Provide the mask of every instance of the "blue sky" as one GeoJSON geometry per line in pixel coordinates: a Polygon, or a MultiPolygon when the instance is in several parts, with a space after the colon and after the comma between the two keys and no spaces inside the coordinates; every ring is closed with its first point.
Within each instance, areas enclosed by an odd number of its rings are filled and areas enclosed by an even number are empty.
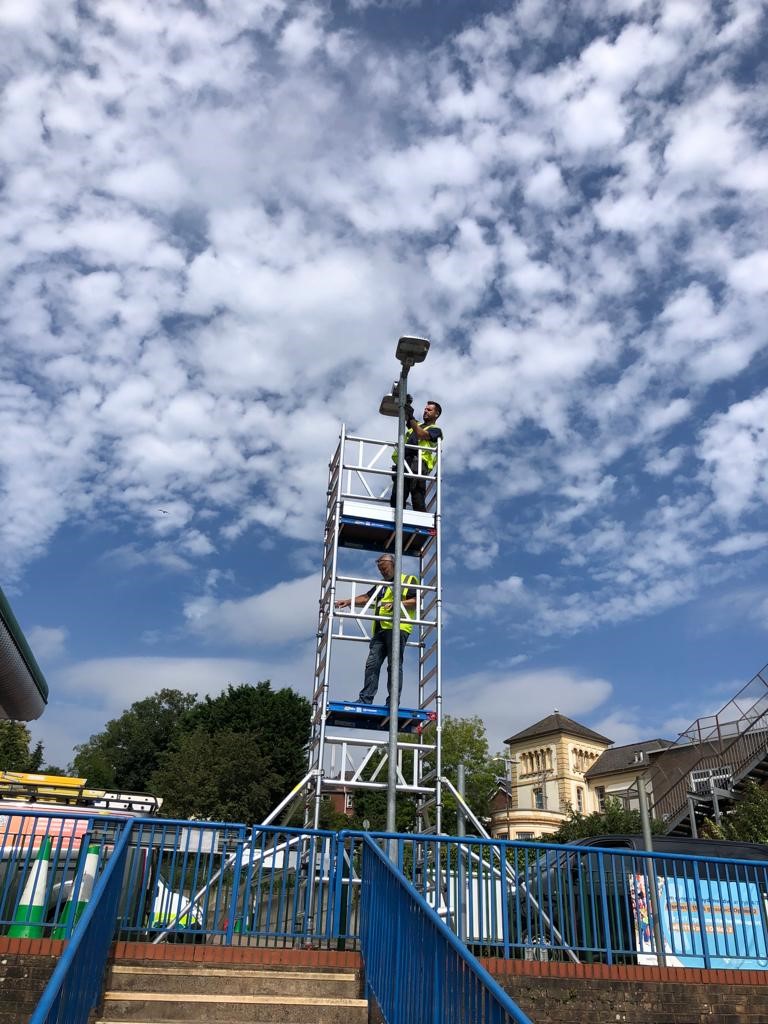
{"type": "MultiPolygon", "coordinates": [[[[503,3],[241,0],[6,0],[0,9],[4,47],[0,104],[0,508],[0,578],[49,680],[52,702],[33,730],[55,762],[135,700],[168,685],[208,694],[229,683],[265,679],[310,693],[326,468],[341,424],[387,438],[393,427],[376,410],[395,369],[394,346],[400,333],[425,333],[434,343],[427,362],[412,373],[412,393],[441,400],[445,435],[445,706],[448,714],[483,716],[492,746],[555,707],[622,742],[676,731],[726,701],[766,661],[768,444],[767,304],[766,4],[757,0],[588,0],[503,3]]],[[[364,649],[339,660],[332,696],[357,692],[364,649]]]]}

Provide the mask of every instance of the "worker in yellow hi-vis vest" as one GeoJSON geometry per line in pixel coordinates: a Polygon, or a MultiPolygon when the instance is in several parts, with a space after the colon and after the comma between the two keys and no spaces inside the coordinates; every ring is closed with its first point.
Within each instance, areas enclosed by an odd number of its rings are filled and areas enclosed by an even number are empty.
{"type": "MultiPolygon", "coordinates": [[[[388,667],[388,698],[391,691],[391,664],[393,593],[391,584],[394,578],[394,557],[390,554],[382,554],[376,564],[385,584],[377,584],[355,598],[355,606],[365,605],[373,600],[372,613],[381,617],[372,624],[372,633],[364,675],[364,684],[359,696],[359,703],[372,704],[378,690],[380,671],[385,659],[388,667]]],[[[417,576],[401,574],[401,594],[400,693],[403,679],[402,665],[405,648],[412,629],[417,606],[417,586],[419,581],[417,576]]],[[[349,608],[353,604],[350,598],[335,601],[335,608],[349,608]]]]}
{"type": "MultiPolygon", "coordinates": [[[[405,409],[406,424],[405,445],[418,447],[405,448],[405,463],[415,475],[405,472],[404,481],[403,508],[405,508],[410,493],[413,511],[426,511],[426,479],[434,470],[437,454],[437,441],[443,438],[442,429],[436,426],[436,422],[442,411],[441,405],[432,399],[427,402],[423,412],[423,420],[420,422],[415,419],[413,407],[409,402],[405,409]]],[[[396,474],[393,473],[393,486],[390,498],[390,505],[394,508],[396,504],[396,474]]],[[[393,462],[397,463],[397,451],[392,454],[393,462]]]]}

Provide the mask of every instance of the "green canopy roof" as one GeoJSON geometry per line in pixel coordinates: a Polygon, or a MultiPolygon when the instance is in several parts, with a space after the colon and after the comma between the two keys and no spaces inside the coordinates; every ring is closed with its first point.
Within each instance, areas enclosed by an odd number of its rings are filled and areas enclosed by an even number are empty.
{"type": "Polygon", "coordinates": [[[48,699],[48,686],[6,598],[0,588],[0,718],[28,721],[38,718],[42,714],[48,699]]]}

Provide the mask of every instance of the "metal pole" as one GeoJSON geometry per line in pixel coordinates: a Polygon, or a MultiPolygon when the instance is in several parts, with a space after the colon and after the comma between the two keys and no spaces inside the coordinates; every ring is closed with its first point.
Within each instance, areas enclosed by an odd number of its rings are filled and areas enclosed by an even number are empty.
{"type": "Polygon", "coordinates": [[[688,795],[688,803],[691,826],[691,836],[694,840],[698,838],[698,832],[696,818],[696,805],[694,796],[688,795]]]}
{"type": "MultiPolygon", "coordinates": [[[[458,931],[459,937],[463,942],[466,937],[466,892],[469,863],[465,866],[463,860],[464,847],[460,844],[457,849],[458,883],[458,931]]],[[[466,775],[464,763],[459,763],[457,770],[457,789],[462,799],[457,804],[457,836],[462,837],[466,836],[466,821],[463,804],[466,800],[466,775]]]]}
{"type": "MultiPolygon", "coordinates": [[[[457,788],[459,793],[464,800],[466,799],[465,764],[459,763],[457,770],[457,788]]],[[[457,836],[462,837],[466,836],[466,828],[465,815],[462,804],[460,802],[457,807],[457,836]]]]}
{"type": "Polygon", "coordinates": [[[387,803],[386,832],[396,832],[397,755],[398,721],[400,681],[400,651],[401,641],[400,630],[402,589],[401,576],[402,572],[404,477],[405,449],[405,410],[407,387],[408,365],[403,362],[399,380],[398,403],[398,423],[396,481],[394,575],[392,586],[393,597],[390,669],[391,688],[389,698],[389,717],[387,803]]]}
{"type": "MultiPolygon", "coordinates": [[[[646,858],[646,869],[653,922],[653,932],[658,964],[664,966],[666,962],[663,939],[660,924],[661,923],[655,865],[653,858],[646,858]]],[[[652,838],[645,783],[642,775],[638,775],[636,779],[644,845],[648,851],[653,851],[652,838]]]]}

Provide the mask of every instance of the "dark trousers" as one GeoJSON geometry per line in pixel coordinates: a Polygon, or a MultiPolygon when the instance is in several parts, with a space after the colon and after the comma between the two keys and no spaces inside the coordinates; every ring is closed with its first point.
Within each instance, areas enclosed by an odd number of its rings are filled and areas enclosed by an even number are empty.
{"type": "MultiPolygon", "coordinates": [[[[406,474],[404,476],[403,509],[407,504],[409,494],[411,497],[413,511],[426,511],[426,477],[411,476],[406,474]]],[[[396,475],[393,473],[393,485],[389,503],[394,509],[396,506],[396,475]]]]}
{"type": "MultiPolygon", "coordinates": [[[[372,704],[378,690],[380,670],[385,660],[387,661],[387,681],[388,699],[391,692],[391,669],[392,629],[378,629],[371,639],[368,657],[365,665],[364,684],[359,696],[359,702],[367,704],[372,704]]],[[[398,702],[402,690],[403,678],[402,670],[404,653],[409,634],[401,630],[400,635],[400,686],[398,696],[398,702]]]]}

